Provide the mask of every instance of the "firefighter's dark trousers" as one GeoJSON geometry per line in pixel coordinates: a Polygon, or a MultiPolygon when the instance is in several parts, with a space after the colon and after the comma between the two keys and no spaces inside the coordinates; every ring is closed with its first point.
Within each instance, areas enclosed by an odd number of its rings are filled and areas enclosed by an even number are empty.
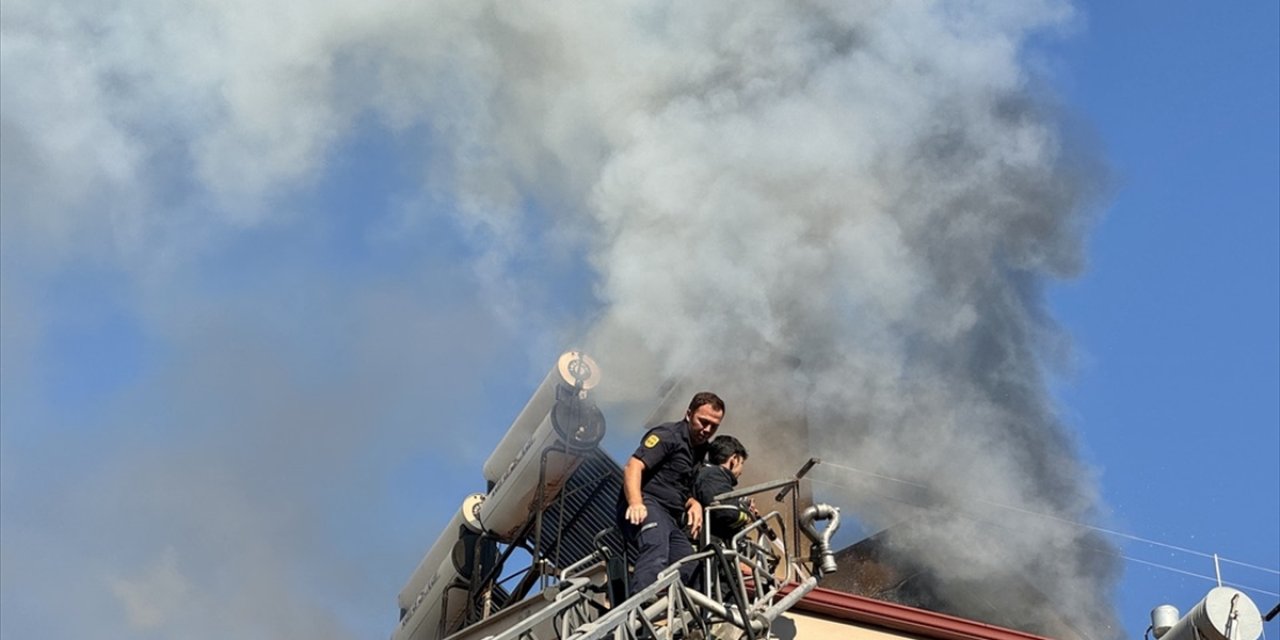
{"type": "MultiPolygon", "coordinates": [[[[628,544],[636,549],[635,567],[630,584],[630,593],[634,594],[656,582],[658,574],[677,560],[693,553],[691,541],[678,522],[684,513],[674,514],[645,497],[646,518],[638,527],[625,520],[625,505],[621,506],[618,516],[619,527],[628,544]]],[[[686,585],[693,585],[699,563],[688,563],[680,567],[681,580],[686,585]]]]}

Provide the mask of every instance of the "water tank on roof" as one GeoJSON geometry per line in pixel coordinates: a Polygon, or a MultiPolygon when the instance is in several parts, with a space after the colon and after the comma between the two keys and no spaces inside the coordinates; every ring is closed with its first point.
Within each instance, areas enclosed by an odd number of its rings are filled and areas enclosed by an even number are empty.
{"type": "Polygon", "coordinates": [[[1161,640],[1256,640],[1262,632],[1262,617],[1255,603],[1240,591],[1229,587],[1215,587],[1201,601],[1163,634],[1157,636],[1161,640]]]}

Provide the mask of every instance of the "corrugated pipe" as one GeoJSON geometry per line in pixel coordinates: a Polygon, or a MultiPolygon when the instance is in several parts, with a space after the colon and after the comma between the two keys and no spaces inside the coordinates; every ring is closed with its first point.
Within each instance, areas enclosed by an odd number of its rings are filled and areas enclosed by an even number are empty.
{"type": "Polygon", "coordinates": [[[831,546],[831,538],[839,526],[839,509],[827,504],[814,504],[803,511],[800,517],[800,528],[811,540],[817,548],[816,555],[821,559],[816,563],[818,575],[824,575],[834,573],[838,569],[831,546]],[[830,520],[829,524],[820,533],[814,526],[815,522],[820,520],[830,520]]]}

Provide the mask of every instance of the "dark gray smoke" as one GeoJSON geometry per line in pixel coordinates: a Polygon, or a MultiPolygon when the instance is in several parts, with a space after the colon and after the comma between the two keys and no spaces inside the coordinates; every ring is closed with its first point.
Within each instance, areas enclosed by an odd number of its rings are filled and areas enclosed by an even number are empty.
{"type": "MultiPolygon", "coordinates": [[[[1093,637],[1115,636],[1109,593],[1116,571],[1102,543],[1071,522],[1090,519],[1097,498],[1047,393],[1044,370],[1060,355],[1062,341],[1044,307],[1043,286],[1081,269],[1081,240],[1098,177],[1088,161],[1072,156],[1051,110],[1034,94],[1020,58],[1028,35],[1065,17],[1066,6],[986,3],[964,7],[892,3],[872,6],[804,4],[655,10],[583,26],[584,17],[539,10],[488,16],[481,31],[504,34],[489,46],[503,64],[487,107],[501,131],[487,140],[498,156],[529,160],[512,165],[521,181],[560,184],[595,229],[591,250],[606,310],[595,348],[641,390],[635,363],[656,357],[656,379],[675,374],[765,407],[791,406],[809,422],[812,449],[849,466],[928,487],[944,514],[903,542],[932,569],[958,582],[980,582],[1001,593],[1013,621],[1041,629],[1064,617],[1093,637]],[[582,44],[608,42],[600,51],[582,44]]],[[[854,489],[846,496],[872,524],[891,525],[915,514],[917,508],[854,489]]],[[[787,436],[756,425],[756,442],[787,436]]]]}
{"type": "MultiPolygon", "coordinates": [[[[611,364],[609,388],[622,399],[646,394],[674,374],[808,422],[811,447],[848,466],[925,486],[946,514],[909,544],[936,571],[1008,586],[1010,606],[1034,624],[1040,607],[1015,598],[1027,580],[1097,639],[1115,635],[1109,595],[1115,572],[1071,521],[1090,520],[1097,506],[1096,490],[1046,392],[1045,377],[1064,349],[1042,299],[1046,284],[1078,273],[1095,181],[1093,163],[1075,156],[1053,111],[1034,89],[1025,52],[1030,38],[1068,26],[1075,16],[1066,1],[681,3],[309,2],[97,5],[13,1],[3,5],[5,231],[42,239],[49,252],[106,251],[94,243],[106,236],[130,270],[143,274],[211,234],[280,216],[269,204],[279,190],[313,180],[333,145],[363,117],[403,133],[429,130],[433,157],[427,182],[489,250],[475,270],[510,322],[537,311],[508,301],[528,229],[549,230],[537,246],[551,253],[583,253],[591,266],[600,313],[590,332],[593,352],[611,364]],[[1011,533],[997,544],[971,522],[1005,521],[1011,533]],[[171,207],[174,175],[201,196],[171,207]]],[[[879,498],[853,475],[843,499],[870,525],[893,525],[919,508],[879,498]]],[[[160,592],[187,589],[167,552],[139,579],[160,592]]],[[[112,586],[143,626],[159,624],[134,581],[112,586]]]]}

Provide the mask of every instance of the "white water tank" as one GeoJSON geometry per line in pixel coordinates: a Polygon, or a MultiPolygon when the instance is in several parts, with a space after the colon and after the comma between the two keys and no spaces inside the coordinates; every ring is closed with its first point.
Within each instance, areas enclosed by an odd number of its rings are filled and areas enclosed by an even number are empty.
{"type": "Polygon", "coordinates": [[[1262,617],[1255,603],[1240,591],[1229,587],[1215,587],[1193,608],[1164,634],[1159,636],[1160,640],[1256,640],[1262,632],[1262,617]]]}
{"type": "Polygon", "coordinates": [[[446,611],[444,596],[449,587],[468,577],[464,573],[465,550],[458,549],[459,544],[467,544],[462,538],[481,533],[478,516],[480,506],[486,497],[482,494],[472,494],[465,499],[461,507],[426,554],[398,596],[401,619],[393,638],[403,640],[436,637],[442,615],[446,618],[446,629],[455,627],[465,612],[466,593],[451,593],[446,611]]]}
{"type": "Polygon", "coordinates": [[[580,466],[584,456],[598,444],[605,431],[605,421],[602,413],[590,400],[571,395],[557,400],[547,416],[516,453],[507,470],[496,482],[479,509],[479,520],[485,531],[503,542],[511,542],[536,512],[547,507],[558,495],[570,476],[580,466]]]}
{"type": "Polygon", "coordinates": [[[1177,608],[1171,605],[1161,605],[1152,610],[1151,614],[1152,624],[1152,635],[1159,639],[1173,627],[1177,623],[1180,618],[1180,614],[1177,608]]]}
{"type": "Polygon", "coordinates": [[[569,351],[560,355],[556,364],[537,388],[483,466],[483,477],[491,484],[496,483],[510,468],[522,450],[538,428],[545,421],[559,397],[563,397],[576,391],[587,392],[594,388],[600,380],[600,370],[593,359],[580,351],[569,351]]]}
{"type": "Polygon", "coordinates": [[[503,542],[512,542],[536,511],[551,503],[570,476],[581,465],[582,457],[599,443],[605,432],[604,417],[588,394],[600,381],[600,370],[592,358],[579,351],[567,351],[560,356],[556,364],[536,390],[484,465],[484,477],[490,484],[490,490],[478,513],[480,524],[489,535],[503,542]]]}

